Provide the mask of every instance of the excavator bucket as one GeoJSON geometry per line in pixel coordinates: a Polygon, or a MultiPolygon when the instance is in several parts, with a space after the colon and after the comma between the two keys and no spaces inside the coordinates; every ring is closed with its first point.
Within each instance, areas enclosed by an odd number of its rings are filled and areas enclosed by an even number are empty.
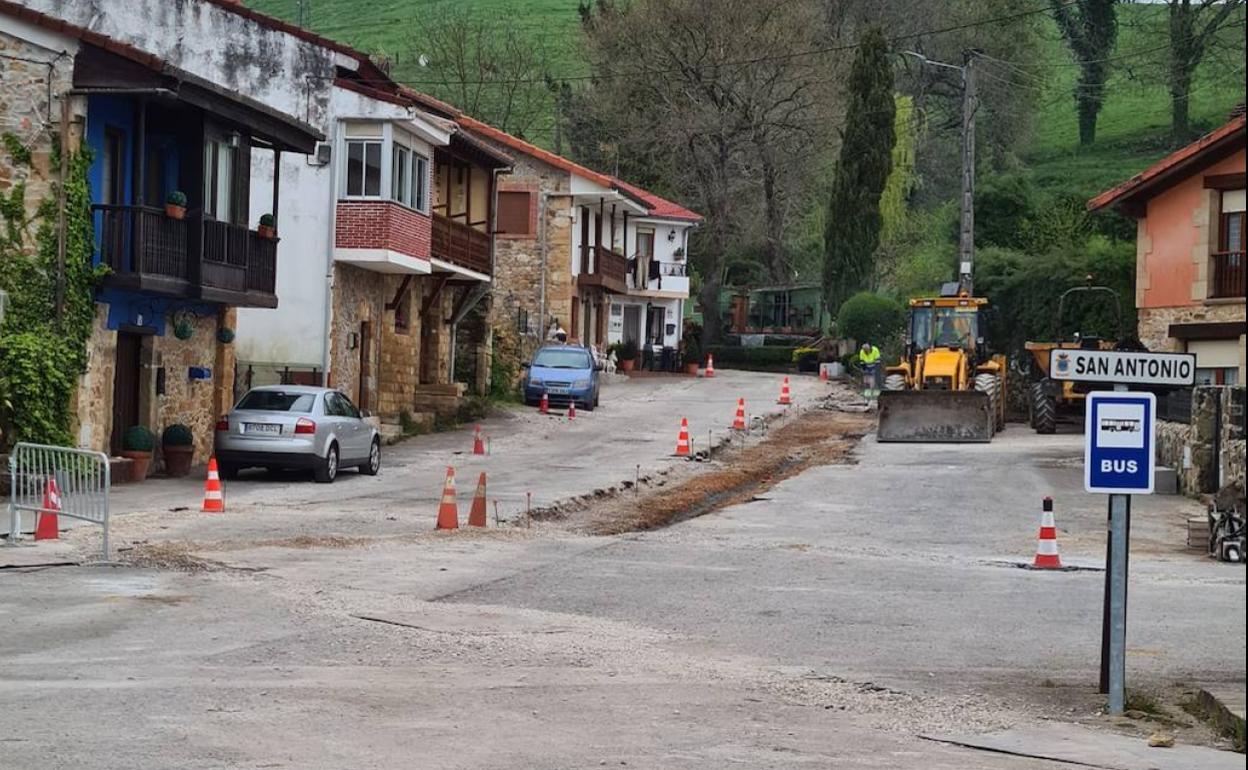
{"type": "Polygon", "coordinates": [[[962,443],[991,441],[994,433],[994,417],[988,393],[977,391],[901,390],[881,392],[878,401],[879,419],[876,438],[880,442],[939,442],[962,443]]]}

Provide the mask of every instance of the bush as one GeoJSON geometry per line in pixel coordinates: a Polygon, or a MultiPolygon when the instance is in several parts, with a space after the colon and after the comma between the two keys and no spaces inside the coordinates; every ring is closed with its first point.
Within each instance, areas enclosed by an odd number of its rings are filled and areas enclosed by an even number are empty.
{"type": "Polygon", "coordinates": [[[796,348],[774,346],[752,347],[712,345],[706,348],[706,352],[714,356],[715,363],[718,368],[731,368],[776,371],[786,371],[792,368],[793,354],[796,348]]]}
{"type": "Polygon", "coordinates": [[[189,446],[193,445],[193,434],[190,428],[183,424],[178,423],[167,426],[162,432],[161,441],[162,446],[189,446]]]}
{"type": "Polygon", "coordinates": [[[902,329],[905,321],[905,312],[899,303],[889,297],[869,292],[860,292],[843,303],[838,314],[837,330],[839,336],[860,342],[869,342],[882,347],[902,329]]]}
{"type": "Polygon", "coordinates": [[[636,358],[638,354],[638,347],[635,341],[626,340],[614,345],[615,349],[617,360],[631,360],[636,358]]]}
{"type": "Polygon", "coordinates": [[[0,434],[5,442],[0,451],[19,441],[64,446],[72,446],[69,405],[77,385],[76,373],[80,370],[80,359],[69,340],[40,332],[21,332],[0,336],[0,434]]]}
{"type": "Polygon", "coordinates": [[[187,197],[185,193],[178,190],[174,190],[167,195],[166,202],[167,204],[176,206],[185,207],[187,206],[187,197]]]}
{"type": "Polygon", "coordinates": [[[122,438],[122,446],[125,451],[146,452],[152,452],[155,446],[155,437],[151,430],[141,425],[135,425],[125,431],[122,438]]]}

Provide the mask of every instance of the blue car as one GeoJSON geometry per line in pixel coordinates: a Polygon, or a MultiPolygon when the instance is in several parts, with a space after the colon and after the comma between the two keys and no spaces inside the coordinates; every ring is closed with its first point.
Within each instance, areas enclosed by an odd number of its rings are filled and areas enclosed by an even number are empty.
{"type": "Polygon", "coordinates": [[[596,365],[592,353],[585,347],[566,345],[548,345],[541,348],[535,353],[532,362],[523,364],[526,371],[523,380],[523,394],[526,405],[538,405],[544,392],[552,405],[565,405],[575,402],[578,408],[591,412],[599,403],[599,373],[601,366],[596,365]]]}

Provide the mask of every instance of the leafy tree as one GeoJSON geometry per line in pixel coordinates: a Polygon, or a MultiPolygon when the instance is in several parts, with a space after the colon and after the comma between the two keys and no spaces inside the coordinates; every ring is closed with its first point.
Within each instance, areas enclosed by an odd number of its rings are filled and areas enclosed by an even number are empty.
{"type": "Polygon", "coordinates": [[[901,329],[905,320],[905,312],[899,303],[890,297],[870,292],[860,292],[851,297],[842,304],[839,310],[837,320],[837,331],[839,336],[860,342],[869,342],[880,345],[895,336],[901,329]]]}
{"type": "Polygon", "coordinates": [[[1067,0],[1050,0],[1057,24],[1079,64],[1080,72],[1074,94],[1078,116],[1080,143],[1084,147],[1094,143],[1098,115],[1104,101],[1106,81],[1110,71],[1110,58],[1117,37],[1116,0],[1075,0],[1074,4],[1067,0]]]}
{"type": "Polygon", "coordinates": [[[1177,139],[1187,139],[1192,132],[1189,116],[1189,97],[1195,72],[1210,46],[1217,41],[1219,31],[1234,21],[1236,11],[1243,7],[1243,0],[1198,0],[1194,3],[1190,0],[1168,0],[1169,12],[1169,62],[1167,83],[1171,97],[1171,133],[1177,139]]]}
{"type": "Polygon", "coordinates": [[[880,201],[892,168],[892,152],[896,137],[892,63],[883,33],[879,28],[871,28],[864,33],[849,75],[847,117],[829,205],[825,232],[823,286],[827,307],[837,307],[845,297],[866,285],[872,274],[873,256],[879,244],[882,221],[880,201]]]}

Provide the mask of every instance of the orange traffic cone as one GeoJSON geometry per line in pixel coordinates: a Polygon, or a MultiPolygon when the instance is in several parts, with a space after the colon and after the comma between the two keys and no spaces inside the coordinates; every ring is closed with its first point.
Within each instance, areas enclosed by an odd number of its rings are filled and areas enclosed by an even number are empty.
{"type": "Polygon", "coordinates": [[[690,444],[687,418],[682,418],[675,452],[675,456],[680,457],[685,457],[690,456],[690,444]]]}
{"type": "Polygon", "coordinates": [[[744,398],[739,398],[732,428],[735,430],[745,430],[746,428],[745,409],[744,398]]]}
{"type": "Polygon", "coordinates": [[[713,355],[708,352],[704,376],[708,378],[713,378],[715,375],[713,355]]]}
{"type": "Polygon", "coordinates": [[[819,370],[819,377],[821,381],[826,382],[829,380],[828,370],[827,367],[820,363],[819,370]]]}
{"type": "Polygon", "coordinates": [[[790,393],[789,379],[786,375],[783,380],[780,396],[777,403],[781,405],[789,405],[792,403],[790,393]]]}
{"type": "Polygon", "coordinates": [[[473,527],[487,527],[486,503],[487,487],[487,480],[485,472],[481,472],[471,506],[468,519],[468,526],[473,527]]]}
{"type": "Polygon", "coordinates": [[[1051,497],[1044,497],[1043,502],[1043,509],[1036,555],[1032,567],[1044,569],[1053,569],[1062,568],[1056,540],[1056,531],[1053,510],[1053,502],[1051,497]]]}
{"type": "Polygon", "coordinates": [[[45,487],[45,491],[34,535],[34,540],[59,539],[59,522],[57,512],[61,511],[61,501],[59,489],[54,477],[49,477],[45,487]]]}
{"type": "Polygon", "coordinates": [[[549,411],[549,401],[547,393],[543,391],[541,398],[539,406],[539,414],[547,414],[549,411]]]}
{"type": "Polygon", "coordinates": [[[473,449],[473,455],[485,455],[485,448],[480,426],[479,424],[475,426],[473,449]]]}
{"type": "Polygon", "coordinates": [[[571,400],[569,404],[569,408],[567,414],[568,419],[572,420],[576,418],[576,407],[575,400],[571,400]]]}
{"type": "Polygon", "coordinates": [[[220,513],[225,512],[222,486],[215,457],[210,457],[207,470],[207,478],[205,484],[205,495],[201,512],[220,513]]]}
{"type": "Polygon", "coordinates": [[[436,529],[458,529],[458,512],[455,497],[455,490],[454,471],[453,467],[448,466],[443,492],[438,511],[436,529]]]}

